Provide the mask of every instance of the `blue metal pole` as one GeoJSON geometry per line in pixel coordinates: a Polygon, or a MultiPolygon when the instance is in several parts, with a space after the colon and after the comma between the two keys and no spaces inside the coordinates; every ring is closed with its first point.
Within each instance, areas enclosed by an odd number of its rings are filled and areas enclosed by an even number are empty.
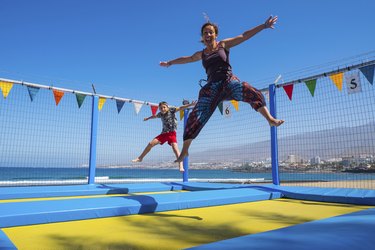
{"type": "Polygon", "coordinates": [[[95,180],[96,160],[96,151],[97,135],[98,119],[98,115],[99,111],[98,109],[99,97],[94,95],[92,101],[92,113],[91,126],[90,147],[89,169],[89,173],[88,184],[95,184],[95,180]]]}
{"type": "MultiPolygon", "coordinates": [[[[272,176],[273,184],[278,185],[280,185],[279,175],[278,160],[278,150],[277,131],[277,127],[273,126],[270,128],[271,136],[271,151],[272,171],[272,176]]],[[[270,112],[272,116],[276,118],[277,117],[276,106],[276,85],[272,83],[269,87],[270,108],[270,112]]]]}
{"type": "MultiPolygon", "coordinates": [[[[184,158],[183,163],[184,168],[183,177],[183,182],[188,182],[188,177],[189,161],[189,156],[188,156],[184,158]]],[[[186,126],[189,113],[189,109],[185,109],[184,116],[184,131],[186,126]]]]}

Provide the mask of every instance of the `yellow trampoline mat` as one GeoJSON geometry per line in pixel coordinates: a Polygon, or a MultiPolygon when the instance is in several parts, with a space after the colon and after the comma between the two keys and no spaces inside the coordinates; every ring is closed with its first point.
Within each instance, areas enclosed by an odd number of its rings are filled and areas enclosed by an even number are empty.
{"type": "Polygon", "coordinates": [[[360,206],[344,204],[316,202],[286,199],[271,200],[230,205],[171,211],[149,214],[125,216],[66,222],[7,228],[2,229],[12,241],[18,249],[51,249],[55,250],[62,249],[165,249],[181,249],[235,237],[263,232],[307,222],[331,217],[358,211],[369,208],[369,206],[360,206]]]}

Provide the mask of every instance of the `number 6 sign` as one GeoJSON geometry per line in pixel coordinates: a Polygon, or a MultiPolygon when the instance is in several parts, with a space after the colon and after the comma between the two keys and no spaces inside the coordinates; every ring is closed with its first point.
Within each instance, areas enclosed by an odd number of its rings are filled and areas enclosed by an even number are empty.
{"type": "Polygon", "coordinates": [[[223,113],[226,118],[230,118],[232,114],[231,107],[229,102],[225,102],[223,105],[223,113]]]}

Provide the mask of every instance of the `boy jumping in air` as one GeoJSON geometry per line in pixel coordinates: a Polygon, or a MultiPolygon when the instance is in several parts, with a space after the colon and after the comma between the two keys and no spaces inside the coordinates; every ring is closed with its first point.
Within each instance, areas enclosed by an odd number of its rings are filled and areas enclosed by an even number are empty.
{"type": "MultiPolygon", "coordinates": [[[[159,110],[160,112],[155,115],[145,118],[144,117],[144,122],[150,119],[161,118],[163,126],[161,134],[157,136],[151,141],[148,144],[143,151],[140,156],[131,161],[134,162],[142,162],[143,158],[147,155],[154,146],[159,144],[163,145],[166,141],[171,146],[173,151],[176,156],[176,160],[179,157],[180,153],[177,142],[176,134],[177,126],[177,121],[175,113],[179,111],[195,105],[196,101],[189,104],[178,107],[169,107],[168,102],[159,102],[159,110]]],[[[179,172],[183,172],[184,170],[182,162],[179,162],[179,172]]]]}

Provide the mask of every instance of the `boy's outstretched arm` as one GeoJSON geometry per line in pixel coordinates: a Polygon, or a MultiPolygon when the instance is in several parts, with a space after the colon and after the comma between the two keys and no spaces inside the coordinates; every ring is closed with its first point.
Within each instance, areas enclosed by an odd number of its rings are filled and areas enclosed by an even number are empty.
{"type": "Polygon", "coordinates": [[[196,101],[191,101],[193,102],[185,105],[183,105],[181,106],[176,108],[176,112],[182,110],[183,110],[192,106],[196,106],[194,105],[198,102],[196,101]]]}
{"type": "Polygon", "coordinates": [[[153,115],[152,116],[144,118],[144,121],[146,121],[150,119],[154,119],[158,117],[153,115]]]}

